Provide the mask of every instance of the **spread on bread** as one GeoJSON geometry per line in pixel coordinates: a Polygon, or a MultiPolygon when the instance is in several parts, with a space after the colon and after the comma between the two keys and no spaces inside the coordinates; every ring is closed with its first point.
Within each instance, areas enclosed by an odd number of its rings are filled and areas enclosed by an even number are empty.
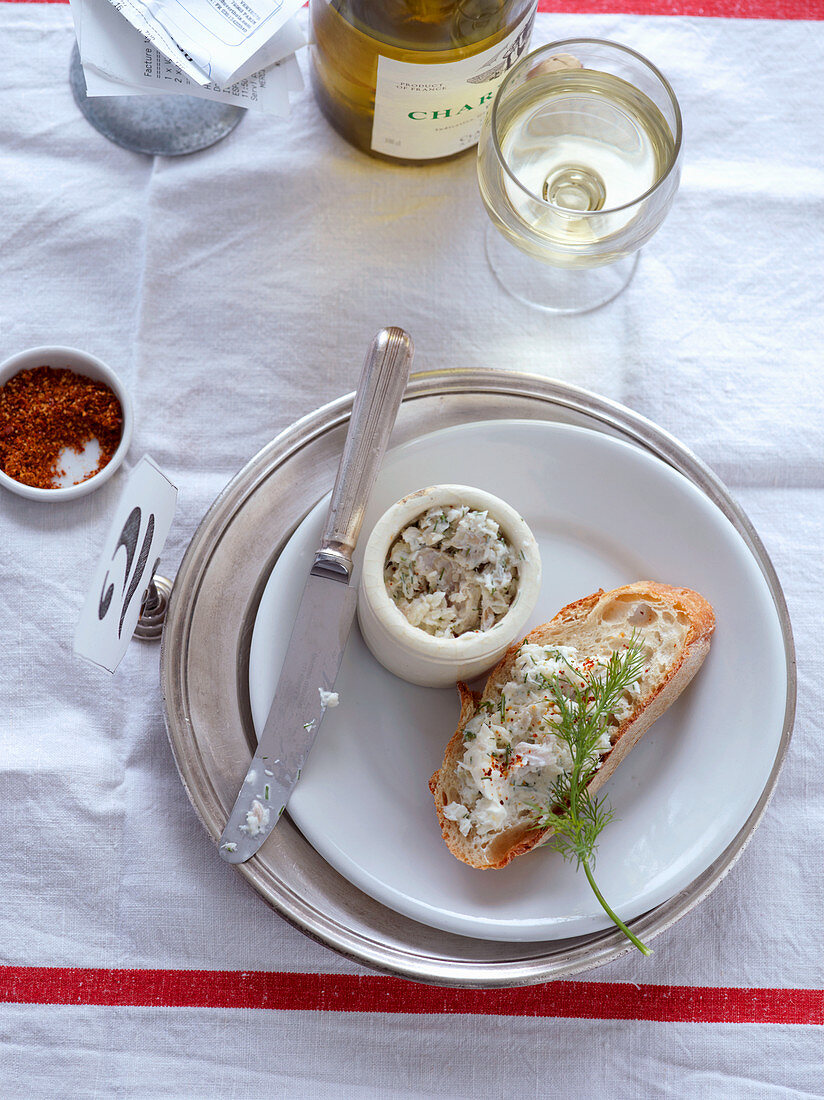
{"type": "MultiPolygon", "coordinates": [[[[515,653],[507,682],[502,687],[497,708],[487,699],[463,728],[464,753],[456,768],[461,800],[444,805],[443,816],[456,822],[464,837],[473,829],[478,838],[511,827],[519,822],[531,822],[550,805],[550,794],[555,778],[571,769],[570,747],[552,731],[560,716],[551,685],[554,678],[571,689],[583,687],[588,678],[602,675],[610,652],[582,655],[572,646],[543,646],[524,642],[515,653]]],[[[611,735],[622,719],[630,714],[640,694],[640,681],[629,686],[602,731],[594,751],[599,759],[611,749],[611,735]]]]}
{"type": "Polygon", "coordinates": [[[491,674],[480,698],[459,682],[462,710],[458,727],[447,747],[443,764],[429,781],[444,840],[455,857],[479,869],[498,869],[553,836],[551,822],[558,777],[569,773],[570,749],[558,735],[559,690],[573,701],[577,690],[603,675],[613,654],[638,652],[638,671],[615,699],[591,750],[593,765],[588,790],[594,794],[653,722],[666,710],[696,673],[708,651],[715,621],[712,607],[701,595],[688,589],[644,581],[606,592],[601,591],[565,607],[548,623],[533,630],[520,644],[513,645],[491,674]]]}
{"type": "Polygon", "coordinates": [[[458,637],[468,632],[489,630],[506,614],[516,596],[518,584],[518,564],[516,556],[497,523],[488,513],[464,505],[431,508],[403,530],[391,545],[384,568],[384,579],[388,593],[410,624],[436,637],[458,637]]]}

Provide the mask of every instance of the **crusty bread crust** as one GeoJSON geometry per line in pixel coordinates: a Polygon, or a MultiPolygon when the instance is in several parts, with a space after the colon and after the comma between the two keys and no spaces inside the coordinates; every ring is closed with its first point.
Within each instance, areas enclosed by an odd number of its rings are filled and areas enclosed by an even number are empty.
{"type": "MultiPolygon", "coordinates": [[[[552,828],[536,828],[521,824],[493,836],[483,845],[461,833],[457,823],[445,817],[442,809],[451,802],[460,801],[460,785],[457,768],[464,755],[463,731],[482,701],[498,701],[501,689],[508,682],[517,651],[524,642],[539,645],[566,644],[573,645],[596,629],[604,631],[605,615],[618,616],[625,610],[628,623],[637,607],[644,606],[676,616],[687,627],[677,649],[630,715],[616,729],[610,749],[589,786],[590,793],[597,792],[647,730],[677,698],[696,673],[708,652],[716,618],[710,603],[695,591],[649,581],[641,581],[607,592],[602,590],[564,607],[551,621],[536,628],[521,641],[513,644],[489,676],[482,695],[472,693],[464,683],[457,684],[462,707],[458,726],[447,746],[441,768],[433,775],[429,783],[443,837],[451,852],[463,862],[480,869],[501,869],[518,857],[550,839],[552,828]]],[[[617,618],[615,637],[627,636],[624,624],[617,618]]]]}

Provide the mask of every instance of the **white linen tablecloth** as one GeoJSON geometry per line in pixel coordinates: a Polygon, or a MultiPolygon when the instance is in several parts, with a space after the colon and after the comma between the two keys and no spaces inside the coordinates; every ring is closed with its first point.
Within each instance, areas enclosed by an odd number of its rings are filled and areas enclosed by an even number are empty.
{"type": "Polygon", "coordinates": [[[172,577],[189,540],[216,494],[245,462],[291,421],[353,388],[369,337],[384,324],[404,325],[416,339],[416,369],[464,366],[521,370],[569,381],[623,402],[671,431],[715,470],[750,516],[775,563],[789,604],[799,654],[799,706],[794,738],[773,802],[742,859],[706,901],[657,939],[651,960],[631,954],[564,987],[580,1010],[546,1014],[539,995],[522,1016],[479,999],[477,1008],[369,974],[288,926],[220,860],[183,792],[165,736],[156,647],[133,644],[114,678],[73,657],[72,636],[88,578],[124,480],[121,473],[96,494],[50,507],[3,493],[0,502],[0,627],[4,659],[0,703],[0,1097],[252,1097],[758,1097],[823,1096],[822,853],[824,846],[822,591],[824,404],[822,289],[824,22],[598,15],[540,15],[534,43],[583,34],[625,41],[656,61],[675,86],[685,114],[686,152],[682,187],[665,225],[646,248],[630,290],[609,306],[586,317],[553,319],[504,295],[486,266],[481,240],[485,223],[470,157],[427,169],[383,165],[353,150],[326,125],[307,88],[286,121],[249,116],[222,144],[184,159],[153,159],[112,146],[86,124],[72,100],[67,79],[73,31],[67,5],[0,2],[3,42],[0,183],[2,358],[34,344],[74,344],[104,358],[132,389],[137,419],[130,465],[148,452],[180,488],[178,512],[160,571],[172,577]],[[257,1009],[217,992],[208,972],[236,974],[280,973],[291,994],[257,1009]],[[662,1009],[621,1020],[591,982],[640,989],[662,1009]],[[684,987],[698,1007],[683,1018],[666,1019],[671,987],[684,987]],[[135,995],[107,993],[103,974],[134,971],[135,995]],[[741,1015],[735,1005],[762,988],[775,1009],[741,1015]],[[720,1023],[701,1008],[718,988],[730,1010],[720,1023]],[[191,981],[180,998],[181,971],[201,972],[203,992],[191,981]]]}

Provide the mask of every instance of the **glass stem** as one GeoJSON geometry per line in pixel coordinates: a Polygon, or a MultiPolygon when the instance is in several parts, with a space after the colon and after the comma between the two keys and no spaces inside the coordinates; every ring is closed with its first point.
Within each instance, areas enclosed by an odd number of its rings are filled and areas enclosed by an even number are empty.
{"type": "Polygon", "coordinates": [[[583,865],[587,879],[600,904],[611,919],[640,952],[646,956],[650,956],[652,952],[620,919],[609,906],[596,884],[588,861],[584,861],[583,865]]]}

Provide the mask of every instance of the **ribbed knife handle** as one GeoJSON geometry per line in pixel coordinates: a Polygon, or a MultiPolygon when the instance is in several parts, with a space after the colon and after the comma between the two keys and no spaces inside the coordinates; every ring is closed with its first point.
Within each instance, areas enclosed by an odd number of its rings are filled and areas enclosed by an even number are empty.
{"type": "Polygon", "coordinates": [[[348,574],[371,488],[384,455],[408,379],[414,350],[413,342],[408,333],[396,326],[380,330],[373,339],[365,359],[357,389],[348,431],[320,547],[313,571],[330,571],[348,574]]]}

